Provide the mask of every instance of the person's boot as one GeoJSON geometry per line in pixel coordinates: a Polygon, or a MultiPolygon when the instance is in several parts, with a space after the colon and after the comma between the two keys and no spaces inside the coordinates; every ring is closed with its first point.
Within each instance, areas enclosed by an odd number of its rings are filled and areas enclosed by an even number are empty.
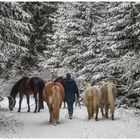
{"type": "Polygon", "coordinates": [[[72,119],[72,113],[69,113],[69,119],[72,119]]]}

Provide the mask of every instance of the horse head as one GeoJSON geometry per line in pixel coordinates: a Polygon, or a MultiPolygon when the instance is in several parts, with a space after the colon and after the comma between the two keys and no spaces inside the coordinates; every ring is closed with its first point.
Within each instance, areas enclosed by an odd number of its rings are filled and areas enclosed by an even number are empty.
{"type": "Polygon", "coordinates": [[[64,80],[63,76],[61,76],[57,78],[53,81],[56,82],[60,82],[60,83],[64,80]]]}
{"type": "Polygon", "coordinates": [[[16,100],[11,96],[7,96],[9,103],[9,110],[11,110],[12,111],[15,106],[16,102],[16,100]]]}

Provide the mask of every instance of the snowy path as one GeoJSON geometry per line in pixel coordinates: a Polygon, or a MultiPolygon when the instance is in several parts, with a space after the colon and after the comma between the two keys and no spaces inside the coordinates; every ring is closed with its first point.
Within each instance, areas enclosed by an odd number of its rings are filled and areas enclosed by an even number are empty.
{"type": "MultiPolygon", "coordinates": [[[[2,130],[1,129],[0,137],[4,137],[25,138],[136,138],[140,137],[140,112],[137,114],[134,113],[134,110],[130,109],[125,109],[121,108],[116,110],[115,116],[116,120],[114,122],[110,119],[103,119],[99,113],[99,121],[96,122],[94,119],[88,120],[87,119],[87,112],[85,107],[80,108],[76,107],[74,110],[74,116],[72,120],[68,120],[67,109],[62,108],[60,114],[60,122],[61,123],[56,126],[49,124],[48,119],[49,121],[49,117],[48,110],[46,104],[45,105],[45,110],[43,110],[39,113],[31,113],[33,112],[27,113],[26,110],[28,109],[23,109],[21,113],[17,113],[15,108],[15,110],[11,112],[10,111],[6,112],[7,115],[11,115],[15,118],[14,119],[21,123],[23,125],[18,125],[14,133],[12,132],[8,133],[2,130]]],[[[27,104],[24,100],[23,106],[27,104]]],[[[35,107],[32,107],[32,112],[34,108],[35,107]]],[[[14,125],[14,123],[11,124],[14,125]]]]}

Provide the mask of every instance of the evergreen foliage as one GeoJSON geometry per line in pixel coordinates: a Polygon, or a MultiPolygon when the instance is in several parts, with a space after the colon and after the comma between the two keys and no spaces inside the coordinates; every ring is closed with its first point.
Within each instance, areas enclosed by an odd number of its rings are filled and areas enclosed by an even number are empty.
{"type": "Polygon", "coordinates": [[[28,48],[27,50],[26,45],[28,45],[29,41],[29,35],[32,28],[31,24],[29,22],[31,17],[29,14],[22,10],[22,9],[18,3],[5,2],[1,2],[0,5],[1,9],[0,10],[0,53],[1,69],[6,69],[7,77],[8,75],[8,73],[7,72],[12,69],[14,64],[16,69],[17,67],[18,69],[18,65],[21,61],[22,57],[27,56],[29,55],[28,48]]]}

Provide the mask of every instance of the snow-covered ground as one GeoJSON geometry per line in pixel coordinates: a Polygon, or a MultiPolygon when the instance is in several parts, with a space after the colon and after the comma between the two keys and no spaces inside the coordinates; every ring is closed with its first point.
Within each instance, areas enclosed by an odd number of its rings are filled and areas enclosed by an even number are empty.
{"type": "MultiPolygon", "coordinates": [[[[43,111],[42,109],[40,113],[27,113],[26,103],[26,99],[24,99],[22,107],[21,113],[17,113],[18,102],[17,101],[16,108],[12,111],[10,112],[9,110],[0,112],[0,138],[10,137],[11,138],[66,138],[140,138],[140,112],[138,109],[137,112],[133,109],[126,109],[122,108],[116,109],[115,116],[115,122],[110,119],[105,119],[101,117],[101,114],[99,114],[99,121],[96,122],[94,119],[88,120],[87,119],[87,111],[85,107],[83,105],[81,109],[79,107],[75,107],[74,111],[74,115],[72,120],[69,120],[67,112],[67,109],[62,108],[60,114],[60,122],[61,123],[56,126],[51,125],[49,122],[49,113],[47,107],[45,103],[45,108],[43,111]]],[[[2,108],[7,108],[8,102],[6,97],[0,104],[2,108]]],[[[33,111],[35,106],[31,106],[31,110],[33,111]]],[[[35,103],[32,99],[31,104],[35,103]]]]}

